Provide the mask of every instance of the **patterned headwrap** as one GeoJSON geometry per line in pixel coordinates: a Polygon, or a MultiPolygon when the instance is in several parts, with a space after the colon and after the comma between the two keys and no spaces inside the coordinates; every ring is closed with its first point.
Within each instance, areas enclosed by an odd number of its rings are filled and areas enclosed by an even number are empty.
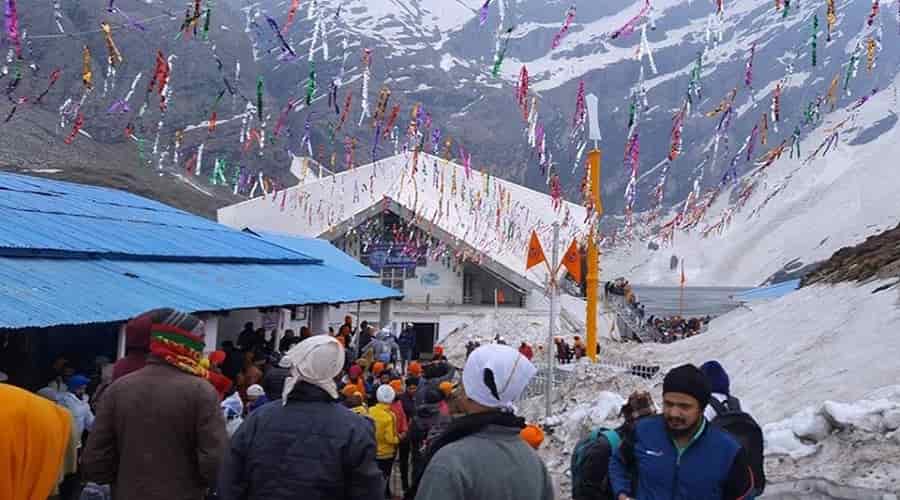
{"type": "Polygon", "coordinates": [[[207,369],[208,363],[201,363],[205,346],[204,337],[204,322],[189,314],[171,309],[161,309],[156,311],[151,326],[151,334],[150,349],[152,354],[164,360],[169,364],[194,375],[207,378],[207,369]]]}

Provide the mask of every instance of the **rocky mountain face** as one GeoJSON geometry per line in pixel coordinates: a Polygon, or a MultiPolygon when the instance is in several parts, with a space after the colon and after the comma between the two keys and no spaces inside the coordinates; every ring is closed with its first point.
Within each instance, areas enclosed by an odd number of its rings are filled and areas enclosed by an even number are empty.
{"type": "Polygon", "coordinates": [[[667,170],[662,204],[676,203],[696,186],[716,186],[726,174],[742,174],[754,167],[755,158],[787,138],[824,123],[831,105],[844,106],[888,84],[900,65],[897,21],[892,4],[884,4],[874,17],[870,0],[837,1],[834,22],[829,28],[826,2],[722,1],[723,12],[717,15],[717,3],[703,0],[651,0],[649,11],[641,1],[619,0],[578,4],[569,30],[552,49],[571,5],[541,0],[493,0],[483,4],[468,0],[321,0],[201,1],[196,34],[179,30],[197,9],[193,0],[116,0],[110,13],[108,0],[61,2],[57,19],[53,2],[18,3],[25,38],[23,78],[11,97],[33,97],[46,87],[51,70],[61,67],[63,75],[40,104],[22,105],[6,125],[11,157],[5,165],[31,164],[34,151],[21,149],[15,136],[26,122],[46,131],[44,147],[66,157],[92,140],[81,136],[70,146],[64,144],[75,116],[59,127],[59,106],[82,97],[82,46],[87,45],[92,52],[95,87],[82,106],[85,133],[129,160],[94,155],[96,162],[159,176],[182,175],[192,159],[202,159],[200,176],[192,176],[222,204],[232,201],[231,186],[208,186],[216,159],[224,161],[228,182],[245,176],[240,190],[248,194],[258,171],[287,184],[290,155],[311,154],[337,170],[389,155],[404,147],[412,108],[420,103],[419,144],[429,151],[435,142],[442,156],[472,155],[473,166],[547,192],[547,174],[558,173],[566,197],[579,202],[583,171],[577,158],[582,134],[571,140],[579,84],[599,97],[600,146],[604,150],[603,193],[607,212],[621,213],[633,168],[622,161],[627,145],[639,136],[634,210],[649,209],[657,203],[656,189],[667,170]],[[529,143],[527,118],[515,100],[521,67],[530,73],[529,94],[537,104],[536,124],[546,133],[544,162],[529,143]],[[147,92],[157,50],[172,59],[168,108],[162,113],[157,92],[147,92]],[[126,61],[117,68],[114,89],[103,90],[107,51],[99,23],[106,19],[114,24],[113,36],[126,61]],[[364,100],[375,116],[382,87],[392,92],[384,114],[401,105],[392,134],[377,133],[373,118],[361,119],[364,100]],[[674,117],[682,108],[693,81],[691,112],[684,114],[680,155],[669,164],[664,161],[671,149],[674,117]],[[108,110],[126,94],[137,74],[141,74],[127,112],[108,110]],[[771,106],[779,81],[782,87],[777,124],[771,106]],[[767,116],[767,145],[758,144],[762,117],[767,116]],[[363,98],[366,49],[370,50],[367,98],[363,98]],[[634,33],[611,34],[637,16],[634,33]],[[506,55],[494,76],[498,39],[506,55]],[[312,69],[316,82],[309,107],[306,103],[312,69]],[[330,86],[339,79],[336,102],[329,103],[330,86]],[[646,26],[646,47],[639,61],[642,26],[646,26]],[[871,69],[867,57],[871,39],[875,45],[871,69]],[[208,124],[213,111],[218,115],[215,131],[208,124]],[[755,151],[743,144],[755,133],[755,151]],[[130,124],[138,141],[122,133],[130,124]],[[349,97],[350,105],[343,125],[340,119],[349,97]],[[724,99],[727,110],[713,115],[724,99]],[[211,18],[204,38],[207,8],[211,18]]]}

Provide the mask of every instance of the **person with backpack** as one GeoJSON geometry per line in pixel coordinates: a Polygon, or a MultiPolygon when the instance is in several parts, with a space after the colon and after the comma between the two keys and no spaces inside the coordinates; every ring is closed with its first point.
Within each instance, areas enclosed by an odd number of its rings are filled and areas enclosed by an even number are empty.
{"type": "Polygon", "coordinates": [[[610,458],[618,449],[623,440],[630,437],[639,419],[657,414],[656,408],[649,392],[635,391],[621,408],[620,417],[624,417],[624,423],[618,429],[595,429],[577,444],[571,458],[572,494],[573,500],[613,500],[614,496],[609,479],[609,470],[610,458]]]}
{"type": "Polygon", "coordinates": [[[633,437],[623,442],[611,462],[609,474],[616,500],[670,500],[674,498],[697,500],[742,500],[752,493],[754,486],[748,454],[734,437],[706,420],[703,413],[710,399],[709,383],[703,372],[693,365],[684,365],[673,369],[665,377],[663,387],[664,415],[640,420],[635,427],[633,437]]]}
{"type": "Polygon", "coordinates": [[[704,413],[705,417],[713,424],[729,432],[742,446],[748,454],[754,477],[754,493],[748,500],[759,496],[764,492],[766,481],[764,466],[764,439],[762,429],[749,413],[743,408],[740,400],[732,395],[730,389],[730,378],[723,366],[718,362],[713,360],[703,364],[700,368],[710,382],[711,395],[710,402],[704,413]]]}

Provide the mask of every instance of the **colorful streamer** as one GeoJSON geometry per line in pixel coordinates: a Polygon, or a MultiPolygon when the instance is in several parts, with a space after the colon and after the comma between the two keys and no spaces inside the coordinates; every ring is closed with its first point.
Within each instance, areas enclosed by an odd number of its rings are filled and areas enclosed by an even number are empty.
{"type": "Polygon", "coordinates": [[[810,46],[811,44],[811,62],[813,67],[816,67],[817,63],[817,43],[819,23],[818,18],[817,12],[813,17],[811,39],[810,46]]]}
{"type": "Polygon", "coordinates": [[[64,141],[68,145],[72,144],[76,137],[79,133],[84,123],[84,115],[79,111],[76,117],[71,131],[64,141]]]}
{"type": "Polygon", "coordinates": [[[87,45],[83,46],[82,59],[82,79],[83,85],[86,91],[89,91],[93,89],[93,76],[90,51],[87,45]]]}
{"type": "Polygon", "coordinates": [[[848,96],[851,96],[849,88],[851,80],[856,77],[858,70],[861,46],[858,42],[853,52],[848,64],[845,76],[843,88],[848,96]]]}
{"type": "Polygon", "coordinates": [[[117,66],[123,62],[123,58],[112,37],[111,28],[110,24],[105,21],[101,22],[101,27],[108,50],[108,64],[111,66],[117,66]]]}
{"type": "Polygon", "coordinates": [[[271,16],[266,16],[267,22],[280,42],[285,51],[290,54],[291,57],[296,57],[296,54],[294,50],[284,37],[281,29],[279,29],[277,22],[271,16]]]}
{"type": "Polygon", "coordinates": [[[516,92],[516,101],[523,114],[523,118],[527,120],[529,112],[528,102],[529,84],[529,76],[527,68],[524,64],[520,70],[519,81],[516,92]]]}
{"type": "Polygon", "coordinates": [[[49,92],[59,79],[61,75],[61,69],[56,67],[51,73],[49,79],[48,85],[46,88],[35,100],[36,103],[40,103],[42,100],[49,92]]]}
{"type": "Polygon", "coordinates": [[[492,68],[492,75],[495,79],[499,76],[503,61],[505,60],[506,55],[509,45],[511,34],[514,30],[514,27],[509,27],[505,33],[507,38],[502,38],[502,35],[498,36],[497,44],[495,50],[494,64],[492,68]]]}
{"type": "Polygon", "coordinates": [[[837,73],[833,78],[830,84],[829,89],[827,93],[826,100],[830,105],[830,110],[834,112],[838,99],[837,91],[840,80],[840,73],[837,73]]]}
{"type": "Polygon", "coordinates": [[[262,122],[264,113],[263,106],[263,102],[264,82],[262,76],[258,76],[257,81],[256,90],[257,106],[257,116],[259,121],[262,122]]]}
{"type": "Polygon", "coordinates": [[[746,64],[745,73],[745,83],[746,87],[752,89],[753,77],[753,67],[756,50],[756,43],[751,44],[750,53],[748,60],[746,64]]]}
{"type": "Polygon", "coordinates": [[[871,27],[874,23],[878,16],[880,9],[880,4],[879,0],[873,0],[870,13],[867,19],[867,26],[871,27]]]}
{"type": "Polygon", "coordinates": [[[574,5],[568,9],[564,23],[560,30],[556,34],[553,39],[551,46],[551,50],[558,48],[560,44],[562,39],[568,32],[575,18],[576,14],[576,8],[574,5]]]}
{"type": "Polygon", "coordinates": [[[5,0],[5,25],[7,38],[14,48],[16,57],[20,59],[22,58],[22,54],[19,27],[19,21],[17,9],[17,0],[5,0]]]}
{"type": "Polygon", "coordinates": [[[369,102],[369,89],[371,74],[372,48],[365,48],[363,54],[363,77],[361,103],[361,114],[358,126],[361,126],[365,119],[371,117],[369,102]]]}
{"type": "Polygon", "coordinates": [[[162,51],[158,50],[156,57],[156,63],[153,76],[150,82],[147,93],[152,93],[156,88],[160,98],[160,107],[161,111],[165,111],[166,107],[165,89],[167,85],[170,71],[169,65],[162,51]]]}
{"type": "Polygon", "coordinates": [[[310,62],[310,71],[307,83],[306,92],[306,105],[309,106],[312,104],[313,99],[316,89],[316,77],[315,62],[310,62]]]}
{"type": "Polygon", "coordinates": [[[485,2],[482,6],[479,12],[479,25],[484,26],[488,20],[489,8],[491,0],[485,0],[485,2]]]}
{"type": "Polygon", "coordinates": [[[673,117],[673,121],[668,159],[670,162],[674,162],[678,158],[682,151],[683,141],[683,130],[688,108],[687,102],[685,102],[680,111],[673,117]]]}
{"type": "Polygon", "coordinates": [[[291,4],[288,11],[287,16],[285,23],[282,28],[282,33],[286,34],[288,30],[292,24],[295,18],[297,11],[299,8],[300,0],[291,0],[291,4]]]}
{"type": "Polygon", "coordinates": [[[870,36],[867,41],[866,45],[867,55],[867,72],[871,73],[874,69],[876,65],[876,57],[878,48],[878,44],[875,38],[870,36]]]}
{"type": "Polygon", "coordinates": [[[835,0],[827,0],[827,41],[831,43],[833,29],[837,21],[837,17],[836,10],[835,0]]]}
{"type": "Polygon", "coordinates": [[[641,33],[641,39],[637,54],[637,60],[641,62],[644,54],[646,54],[651,68],[654,74],[658,74],[658,72],[654,59],[652,51],[650,47],[646,32],[646,24],[642,26],[641,33]]]}
{"type": "Polygon", "coordinates": [[[649,0],[645,0],[645,4],[638,14],[627,21],[623,26],[611,33],[610,37],[614,40],[620,37],[626,37],[634,33],[637,26],[644,17],[648,15],[651,9],[649,0]]]}

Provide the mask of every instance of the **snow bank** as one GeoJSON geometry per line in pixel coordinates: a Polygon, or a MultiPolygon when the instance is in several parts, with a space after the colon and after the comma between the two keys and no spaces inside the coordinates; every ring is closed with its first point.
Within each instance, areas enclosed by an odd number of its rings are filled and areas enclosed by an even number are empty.
{"type": "Polygon", "coordinates": [[[900,486],[897,482],[900,475],[900,385],[880,390],[894,392],[894,399],[865,399],[852,403],[827,401],[817,406],[811,406],[786,419],[764,426],[767,462],[767,474],[772,482],[812,478],[835,484],[882,490],[896,491],[900,486]]]}
{"type": "MultiPolygon", "coordinates": [[[[666,369],[687,362],[699,364],[712,359],[719,360],[730,374],[732,392],[742,400],[760,422],[778,421],[806,407],[827,400],[853,401],[868,397],[869,391],[897,378],[897,361],[900,357],[900,344],[895,337],[900,328],[900,312],[897,308],[898,292],[892,289],[872,294],[882,281],[859,286],[847,284],[804,288],[778,300],[739,309],[712,321],[706,333],[669,345],[642,345],[633,356],[658,362],[666,369]]],[[[887,392],[880,399],[892,399],[893,395],[887,392]]]]}

